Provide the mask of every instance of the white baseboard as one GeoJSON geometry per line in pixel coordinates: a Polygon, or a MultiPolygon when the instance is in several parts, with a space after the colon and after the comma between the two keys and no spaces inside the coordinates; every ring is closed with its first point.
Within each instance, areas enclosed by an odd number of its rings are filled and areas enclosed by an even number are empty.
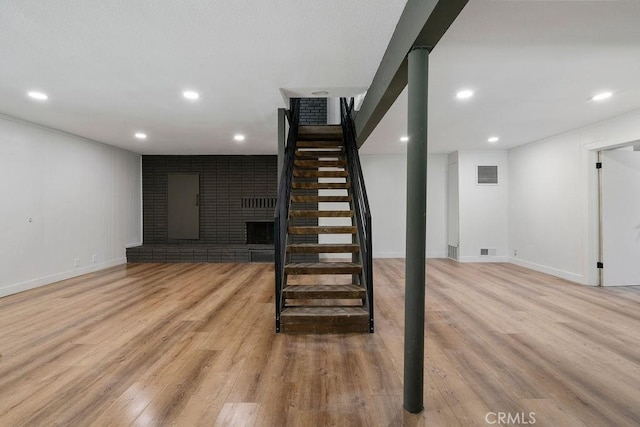
{"type": "Polygon", "coordinates": [[[75,268],[71,270],[59,273],[6,286],[0,288],[0,297],[6,296],[32,289],[60,281],[79,276],[126,263],[126,257],[98,264],[93,264],[83,267],[75,268]]]}
{"type": "Polygon", "coordinates": [[[427,259],[432,258],[447,258],[448,256],[449,255],[445,252],[430,252],[426,254],[427,259]]]}
{"type": "Polygon", "coordinates": [[[636,286],[640,286],[640,284],[616,284],[614,285],[605,285],[602,287],[625,287],[636,286]]]}
{"type": "Polygon", "coordinates": [[[405,258],[405,253],[403,252],[374,252],[373,257],[374,258],[405,258]]]}
{"type": "Polygon", "coordinates": [[[522,267],[541,272],[574,282],[581,284],[587,284],[586,278],[582,275],[561,270],[539,264],[523,260],[518,258],[510,257],[509,262],[522,267]]]}
{"type": "Polygon", "coordinates": [[[459,257],[458,262],[465,263],[471,262],[480,263],[492,263],[509,262],[509,258],[504,256],[493,256],[490,255],[486,256],[469,256],[459,257]]]}
{"type": "MultiPolygon", "coordinates": [[[[406,258],[405,252],[380,252],[378,253],[374,253],[373,258],[402,258],[402,259],[406,258]]],[[[447,258],[447,252],[430,252],[426,254],[426,259],[433,258],[447,258]]]]}

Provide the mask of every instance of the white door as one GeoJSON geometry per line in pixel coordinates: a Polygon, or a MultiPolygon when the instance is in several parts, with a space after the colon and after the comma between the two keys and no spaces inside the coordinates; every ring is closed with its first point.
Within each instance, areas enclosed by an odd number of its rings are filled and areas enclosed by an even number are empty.
{"type": "Polygon", "coordinates": [[[603,286],[640,285],[640,151],[623,150],[603,151],[602,185],[603,233],[603,286]]]}

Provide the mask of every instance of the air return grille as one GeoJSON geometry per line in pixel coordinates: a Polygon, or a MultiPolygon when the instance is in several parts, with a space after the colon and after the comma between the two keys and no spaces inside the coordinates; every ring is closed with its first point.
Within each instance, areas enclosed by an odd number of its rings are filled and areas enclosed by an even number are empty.
{"type": "Polygon", "coordinates": [[[494,248],[481,248],[480,251],[480,256],[495,256],[496,254],[496,249],[494,248]]]}
{"type": "Polygon", "coordinates": [[[448,258],[454,260],[458,261],[458,247],[456,246],[448,245],[448,258]]]}
{"type": "Polygon", "coordinates": [[[477,166],[477,184],[498,184],[498,166],[477,166]]]}
{"type": "Polygon", "coordinates": [[[277,198],[242,198],[242,208],[274,208],[277,202],[277,198]]]}

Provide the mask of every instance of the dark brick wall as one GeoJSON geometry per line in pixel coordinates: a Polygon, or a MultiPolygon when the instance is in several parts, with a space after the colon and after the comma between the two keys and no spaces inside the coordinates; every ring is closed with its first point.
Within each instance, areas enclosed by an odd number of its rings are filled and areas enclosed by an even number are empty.
{"type": "Polygon", "coordinates": [[[301,98],[300,109],[300,125],[318,125],[327,124],[327,98],[301,98]]]}
{"type": "Polygon", "coordinates": [[[277,193],[277,169],[276,156],[142,156],[143,202],[143,234],[144,244],[242,244],[246,244],[245,221],[272,221],[277,193]],[[200,173],[200,240],[172,240],[167,238],[167,176],[171,173],[200,173]]]}
{"type": "MultiPolygon", "coordinates": [[[[277,192],[277,156],[142,156],[143,212],[143,247],[127,248],[127,260],[134,262],[272,262],[274,251],[265,245],[246,245],[245,222],[250,221],[273,221],[277,192]],[[167,225],[167,179],[169,173],[200,173],[200,238],[196,240],[168,240],[167,225]]],[[[291,257],[294,262],[318,262],[317,254],[296,254],[291,257]]],[[[298,243],[317,243],[317,235],[291,236],[292,241],[298,243]]],[[[303,218],[298,225],[317,225],[317,219],[303,218]]],[[[299,209],[318,209],[316,204],[299,204],[299,209]]],[[[304,191],[309,194],[318,194],[312,191],[304,191]]]]}

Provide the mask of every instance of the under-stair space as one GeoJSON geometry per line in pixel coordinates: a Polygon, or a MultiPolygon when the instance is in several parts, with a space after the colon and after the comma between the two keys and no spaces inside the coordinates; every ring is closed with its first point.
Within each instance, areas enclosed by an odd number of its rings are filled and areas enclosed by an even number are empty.
{"type": "Polygon", "coordinates": [[[291,176],[286,239],[286,247],[280,305],[276,323],[277,332],[294,333],[362,333],[373,332],[372,315],[367,306],[368,301],[361,255],[361,248],[347,155],[341,126],[325,125],[321,126],[299,126],[297,134],[291,176]],[[319,256],[317,262],[298,262],[300,254],[319,256]],[[317,225],[308,225],[308,219],[317,220],[317,225]],[[313,236],[313,244],[301,239],[313,236]]]}

